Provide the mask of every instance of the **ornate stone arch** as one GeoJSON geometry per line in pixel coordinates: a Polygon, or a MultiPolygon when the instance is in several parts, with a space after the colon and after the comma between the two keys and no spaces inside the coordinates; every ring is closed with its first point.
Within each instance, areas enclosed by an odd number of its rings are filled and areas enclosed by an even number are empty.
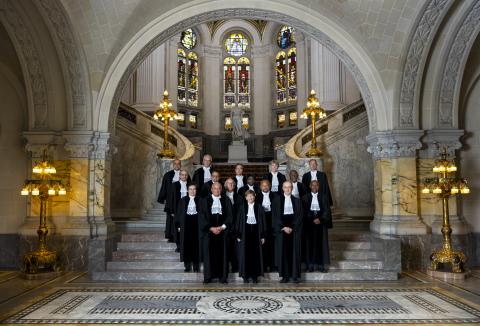
{"type": "Polygon", "coordinates": [[[23,72],[26,87],[27,97],[29,122],[28,124],[30,129],[40,130],[44,130],[48,128],[48,101],[47,88],[44,67],[40,60],[40,52],[26,24],[20,16],[13,3],[9,0],[0,1],[0,19],[9,34],[12,41],[16,49],[23,72]]]}
{"type": "Polygon", "coordinates": [[[451,6],[455,0],[431,0],[423,6],[422,15],[419,15],[413,27],[403,69],[401,84],[399,109],[398,118],[398,127],[405,128],[419,127],[419,111],[418,113],[420,94],[420,88],[422,83],[424,67],[429,53],[430,48],[440,24],[451,6]]]}
{"type": "MultiPolygon", "coordinates": [[[[259,8],[252,9],[248,8],[222,9],[211,11],[204,8],[196,8],[190,7],[188,12],[183,13],[185,18],[172,18],[170,23],[164,19],[160,22],[160,17],[157,26],[169,26],[164,28],[156,27],[159,32],[153,39],[143,39],[140,43],[141,37],[140,31],[136,37],[140,44],[144,44],[140,50],[133,50],[132,41],[128,47],[123,49],[121,53],[114,61],[108,72],[100,91],[96,109],[99,113],[98,128],[101,130],[110,131],[114,130],[115,118],[123,88],[128,79],[145,57],[168,38],[186,28],[221,18],[239,18],[271,20],[290,25],[318,40],[338,56],[345,65],[351,72],[359,87],[366,105],[369,116],[370,129],[373,131],[377,129],[377,120],[381,121],[381,128],[390,128],[384,88],[377,71],[367,55],[363,51],[360,46],[344,31],[341,37],[343,44],[347,44],[351,54],[355,56],[356,61],[353,60],[351,55],[318,27],[306,22],[304,10],[301,15],[299,9],[291,10],[288,15],[283,13],[259,8]],[[128,59],[128,66],[121,68],[125,63],[128,59]],[[195,14],[191,13],[195,8],[195,14]],[[351,42],[346,42],[347,38],[351,42]]],[[[156,24],[149,24],[148,29],[152,28],[156,24]]],[[[313,19],[317,25],[323,23],[318,23],[318,19],[313,19]]],[[[247,1],[244,6],[249,7],[249,2],[247,1]]]]}
{"type": "Polygon", "coordinates": [[[458,121],[459,101],[462,78],[467,60],[471,49],[480,30],[480,1],[472,1],[470,5],[464,12],[456,31],[453,35],[449,42],[448,51],[445,62],[442,66],[443,69],[438,100],[438,109],[436,126],[440,128],[454,128],[458,126],[458,121]]]}
{"type": "Polygon", "coordinates": [[[91,121],[91,101],[88,90],[89,86],[86,68],[86,61],[83,52],[74,32],[67,14],[61,4],[55,0],[39,0],[34,2],[37,7],[42,14],[50,33],[55,41],[56,50],[59,55],[66,85],[70,86],[65,88],[69,94],[67,101],[70,107],[68,109],[69,114],[68,129],[90,129],[92,124],[91,121]]]}

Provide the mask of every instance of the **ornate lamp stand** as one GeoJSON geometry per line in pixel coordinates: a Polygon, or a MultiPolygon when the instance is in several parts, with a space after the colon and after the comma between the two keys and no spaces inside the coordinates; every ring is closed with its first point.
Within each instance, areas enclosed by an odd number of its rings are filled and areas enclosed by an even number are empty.
{"type": "Polygon", "coordinates": [[[156,120],[162,119],[160,120],[164,122],[164,133],[163,148],[159,155],[160,157],[165,158],[175,158],[175,152],[171,149],[169,147],[168,137],[169,121],[177,118],[177,112],[172,108],[172,104],[169,98],[168,91],[164,90],[163,99],[159,106],[159,108],[154,114],[153,118],[156,120]]]}
{"type": "Polygon", "coordinates": [[[463,252],[453,250],[452,247],[451,235],[452,231],[449,220],[449,208],[448,201],[451,196],[469,194],[470,190],[465,179],[455,177],[457,168],[453,160],[448,160],[446,149],[444,149],[439,158],[434,165],[433,170],[438,176],[434,178],[426,180],[422,193],[426,194],[431,193],[436,194],[442,199],[443,209],[443,222],[441,232],[443,236],[443,248],[432,253],[430,257],[431,261],[431,269],[435,272],[438,268],[439,263],[444,264],[451,264],[453,273],[464,273],[464,265],[467,260],[467,258],[463,252]]]}
{"type": "Polygon", "coordinates": [[[56,172],[56,168],[46,160],[46,151],[44,151],[42,161],[34,166],[32,170],[34,178],[26,180],[20,195],[28,196],[26,195],[38,196],[40,200],[40,220],[39,227],[37,231],[38,237],[38,248],[35,250],[26,254],[23,259],[23,265],[22,270],[28,274],[36,274],[40,271],[59,271],[62,265],[56,252],[47,248],[46,239],[48,232],[48,228],[46,222],[46,215],[47,201],[50,197],[58,195],[66,195],[66,189],[61,181],[52,177],[56,172]]]}
{"type": "Polygon", "coordinates": [[[312,126],[312,136],[311,147],[306,154],[307,157],[318,157],[322,155],[321,150],[317,147],[316,136],[316,117],[318,114],[318,118],[321,119],[325,118],[326,116],[325,110],[320,106],[314,90],[311,90],[310,95],[307,102],[307,107],[303,111],[301,118],[306,119],[311,116],[312,126]]]}

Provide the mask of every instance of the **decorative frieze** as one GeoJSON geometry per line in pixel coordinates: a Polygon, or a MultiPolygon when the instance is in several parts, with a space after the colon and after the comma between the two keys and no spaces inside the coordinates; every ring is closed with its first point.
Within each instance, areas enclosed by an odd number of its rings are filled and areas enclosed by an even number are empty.
{"type": "Polygon", "coordinates": [[[424,135],[424,130],[395,130],[391,131],[379,131],[366,137],[369,144],[367,151],[372,154],[375,159],[405,157],[416,157],[417,151],[423,146],[419,139],[424,135]]]}

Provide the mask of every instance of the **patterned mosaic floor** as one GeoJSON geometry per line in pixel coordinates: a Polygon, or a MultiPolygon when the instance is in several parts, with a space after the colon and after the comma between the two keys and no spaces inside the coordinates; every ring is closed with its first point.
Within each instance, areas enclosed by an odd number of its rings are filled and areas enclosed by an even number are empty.
{"type": "Polygon", "coordinates": [[[324,323],[331,324],[347,323],[352,324],[402,323],[445,324],[480,323],[480,310],[464,304],[430,288],[410,288],[408,289],[371,289],[367,290],[345,289],[320,290],[308,289],[255,289],[227,290],[223,289],[211,290],[198,289],[192,290],[167,290],[163,291],[131,289],[63,289],[58,291],[3,321],[2,323],[65,324],[137,323],[146,324],[314,324],[324,323]]]}

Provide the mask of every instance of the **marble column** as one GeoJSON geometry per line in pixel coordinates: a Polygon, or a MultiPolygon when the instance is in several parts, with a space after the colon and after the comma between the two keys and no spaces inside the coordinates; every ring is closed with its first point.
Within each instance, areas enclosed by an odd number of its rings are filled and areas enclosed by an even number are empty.
{"type": "Polygon", "coordinates": [[[253,83],[253,93],[254,99],[252,107],[252,114],[250,114],[250,119],[253,120],[253,124],[255,135],[266,135],[272,130],[272,123],[266,123],[272,121],[272,98],[271,94],[272,90],[272,72],[271,74],[272,68],[271,58],[273,55],[273,50],[271,45],[265,45],[267,46],[256,47],[252,46],[252,67],[253,72],[252,77],[253,83]]]}
{"type": "MultiPolygon", "coordinates": [[[[423,141],[427,147],[419,152],[419,157],[418,172],[420,182],[424,182],[425,178],[431,178],[435,176],[432,170],[436,160],[445,147],[450,158],[456,157],[455,153],[462,147],[460,139],[464,134],[464,131],[455,129],[439,130],[427,130],[423,141]]],[[[432,234],[441,234],[441,230],[443,215],[442,200],[437,195],[431,194],[420,194],[420,199],[421,214],[422,218],[430,229],[432,234]]],[[[452,196],[449,200],[450,223],[452,228],[452,234],[467,234],[469,231],[464,219],[460,214],[458,203],[458,197],[452,196]]],[[[462,171],[458,170],[457,175],[461,175],[462,171]]],[[[457,168],[459,166],[457,161],[457,168]]]]}
{"type": "Polygon", "coordinates": [[[206,122],[208,116],[208,123],[203,123],[203,131],[208,135],[219,135],[220,130],[223,129],[223,116],[220,104],[224,102],[219,99],[219,89],[222,95],[222,78],[221,71],[222,57],[221,46],[204,46],[204,55],[201,59],[200,71],[204,74],[200,77],[202,82],[200,85],[203,85],[203,118],[206,122]]]}
{"type": "Polygon", "coordinates": [[[301,119],[300,117],[303,112],[303,110],[306,106],[307,101],[307,97],[309,93],[308,84],[308,73],[307,64],[309,57],[307,49],[307,41],[303,38],[297,40],[296,44],[297,52],[297,118],[297,124],[299,129],[305,128],[307,124],[307,119],[301,119]]]}
{"type": "Polygon", "coordinates": [[[418,130],[395,130],[391,131],[377,132],[366,137],[369,144],[368,151],[374,156],[375,217],[370,226],[371,231],[381,234],[403,235],[426,234],[427,229],[420,217],[419,210],[417,178],[417,152],[422,146],[420,139],[425,132],[418,130]]]}
{"type": "Polygon", "coordinates": [[[143,111],[154,111],[158,106],[165,88],[166,66],[166,45],[162,44],[151,53],[140,65],[136,72],[136,80],[134,84],[135,88],[135,103],[132,105],[137,109],[143,111]]]}

